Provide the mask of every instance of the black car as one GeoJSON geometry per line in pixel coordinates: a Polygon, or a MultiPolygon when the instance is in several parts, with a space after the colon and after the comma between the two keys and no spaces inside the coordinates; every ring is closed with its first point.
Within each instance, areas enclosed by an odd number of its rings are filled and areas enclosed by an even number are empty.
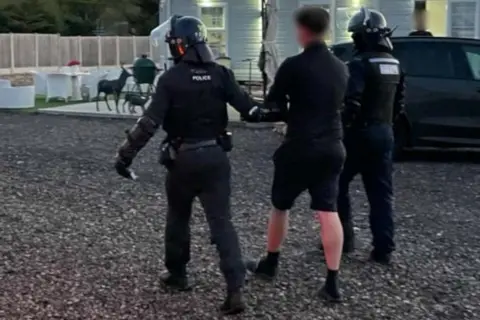
{"type": "MultiPolygon", "coordinates": [[[[406,74],[407,95],[406,104],[406,117],[397,123],[395,130],[397,151],[415,147],[468,148],[480,147],[480,40],[459,38],[431,37],[393,37],[392,41],[394,46],[394,55],[400,62],[406,74]]],[[[353,43],[341,43],[333,45],[331,49],[335,55],[344,61],[351,60],[353,52],[353,43]]]]}

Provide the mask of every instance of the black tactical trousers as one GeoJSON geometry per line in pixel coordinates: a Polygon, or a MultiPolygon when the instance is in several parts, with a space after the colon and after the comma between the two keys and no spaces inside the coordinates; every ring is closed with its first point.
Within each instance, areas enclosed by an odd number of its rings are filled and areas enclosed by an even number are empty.
{"type": "Polygon", "coordinates": [[[395,247],[394,241],[393,198],[392,173],[392,155],[394,144],[392,129],[390,125],[378,124],[352,130],[346,132],[345,141],[347,156],[343,171],[340,177],[339,186],[338,209],[340,218],[344,227],[345,241],[353,239],[353,228],[351,206],[349,194],[349,184],[357,174],[361,175],[370,206],[370,226],[373,237],[374,250],[380,253],[391,253],[395,247]]]}
{"type": "Polygon", "coordinates": [[[211,234],[211,238],[216,245],[220,258],[220,268],[227,282],[227,290],[232,291],[240,289],[244,284],[245,271],[236,231],[231,221],[230,206],[230,164],[226,153],[218,146],[211,146],[192,150],[180,151],[174,164],[167,174],[166,185],[168,204],[167,220],[165,234],[165,264],[170,273],[183,275],[186,271],[186,266],[190,259],[190,234],[189,223],[192,211],[193,198],[198,197],[204,209],[211,234]]]}

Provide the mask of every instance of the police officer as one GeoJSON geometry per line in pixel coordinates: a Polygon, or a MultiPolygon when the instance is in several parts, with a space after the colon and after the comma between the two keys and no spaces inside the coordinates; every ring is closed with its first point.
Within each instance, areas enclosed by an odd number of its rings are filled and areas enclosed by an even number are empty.
{"type": "Polygon", "coordinates": [[[347,85],[348,75],[346,66],[330,52],[324,40],[327,35],[330,22],[328,12],[319,6],[304,6],[295,13],[297,40],[304,50],[301,54],[286,59],[279,68],[266,100],[266,104],[278,107],[278,114],[287,124],[286,139],[274,154],[274,177],[271,196],[273,206],[270,216],[267,233],[267,254],[258,261],[247,261],[247,268],[259,276],[270,279],[277,275],[281,245],[286,236],[288,212],[293,206],[295,201],[302,192],[308,190],[311,197],[311,207],[321,226],[321,236],[324,244],[327,269],[326,281],[319,293],[321,297],[333,302],[339,302],[341,298],[338,283],[338,275],[342,250],[343,235],[341,223],[337,211],[337,203],[338,181],[345,158],[345,151],[342,141],[342,129],[340,112],[347,85]]]}
{"type": "Polygon", "coordinates": [[[190,290],[187,274],[186,266],[190,258],[190,236],[189,223],[192,211],[192,202],[197,195],[204,209],[213,240],[216,245],[220,258],[220,267],[227,284],[227,296],[221,308],[223,314],[232,314],[242,312],[244,308],[241,290],[244,283],[245,268],[242,259],[238,238],[230,217],[230,164],[226,153],[231,147],[230,136],[224,132],[228,123],[227,110],[227,103],[231,104],[247,119],[254,119],[259,113],[252,100],[238,85],[231,70],[215,63],[210,49],[206,43],[206,28],[200,20],[187,16],[175,16],[170,19],[170,29],[165,39],[176,64],[165,72],[159,79],[150,104],[144,114],[127,134],[127,139],[119,148],[115,166],[118,173],[127,178],[131,177],[132,172],[128,169],[137,153],[143,148],[161,125],[168,135],[162,144],[160,160],[167,168],[166,187],[168,206],[165,234],[165,265],[168,271],[161,279],[164,285],[181,290],[190,290]]]}
{"type": "Polygon", "coordinates": [[[373,237],[373,250],[370,257],[375,262],[389,264],[394,247],[394,225],[392,207],[393,192],[392,187],[392,154],[394,146],[394,139],[392,124],[404,110],[404,77],[398,60],[393,57],[391,53],[393,48],[390,38],[392,30],[388,28],[386,20],[380,12],[363,8],[349,20],[348,30],[352,35],[356,52],[352,61],[347,64],[350,74],[342,119],[346,129],[344,142],[347,150],[347,157],[339,184],[338,210],[344,229],[344,252],[351,252],[354,247],[354,234],[349,193],[349,184],[357,174],[361,174],[370,206],[370,224],[373,237]]]}

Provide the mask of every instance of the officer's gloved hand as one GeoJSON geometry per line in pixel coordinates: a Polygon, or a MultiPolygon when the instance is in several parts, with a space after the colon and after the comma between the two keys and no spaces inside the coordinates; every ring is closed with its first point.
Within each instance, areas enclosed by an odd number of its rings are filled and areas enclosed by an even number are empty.
{"type": "Polygon", "coordinates": [[[243,116],[243,120],[247,122],[260,122],[262,118],[261,119],[262,115],[261,107],[257,105],[258,106],[255,106],[249,110],[248,114],[244,115],[243,116]]]}
{"type": "Polygon", "coordinates": [[[127,179],[134,180],[136,180],[136,175],[129,168],[132,162],[131,160],[121,157],[118,153],[115,158],[115,162],[114,166],[117,173],[121,176],[127,179]]]}
{"type": "Polygon", "coordinates": [[[265,104],[261,110],[261,114],[260,118],[261,118],[260,122],[279,122],[284,121],[282,113],[280,109],[277,105],[278,104],[271,102],[269,102],[265,104]]]}

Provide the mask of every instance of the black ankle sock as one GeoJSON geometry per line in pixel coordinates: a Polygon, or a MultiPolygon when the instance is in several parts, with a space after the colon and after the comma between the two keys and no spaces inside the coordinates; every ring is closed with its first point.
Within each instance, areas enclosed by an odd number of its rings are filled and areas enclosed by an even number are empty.
{"type": "Polygon", "coordinates": [[[266,263],[267,263],[272,266],[276,266],[278,265],[279,255],[281,253],[277,252],[268,252],[266,258],[266,263]]]}
{"type": "Polygon", "coordinates": [[[338,270],[332,270],[328,269],[327,273],[326,284],[327,290],[332,290],[337,291],[338,287],[337,282],[338,284],[338,270]]]}

